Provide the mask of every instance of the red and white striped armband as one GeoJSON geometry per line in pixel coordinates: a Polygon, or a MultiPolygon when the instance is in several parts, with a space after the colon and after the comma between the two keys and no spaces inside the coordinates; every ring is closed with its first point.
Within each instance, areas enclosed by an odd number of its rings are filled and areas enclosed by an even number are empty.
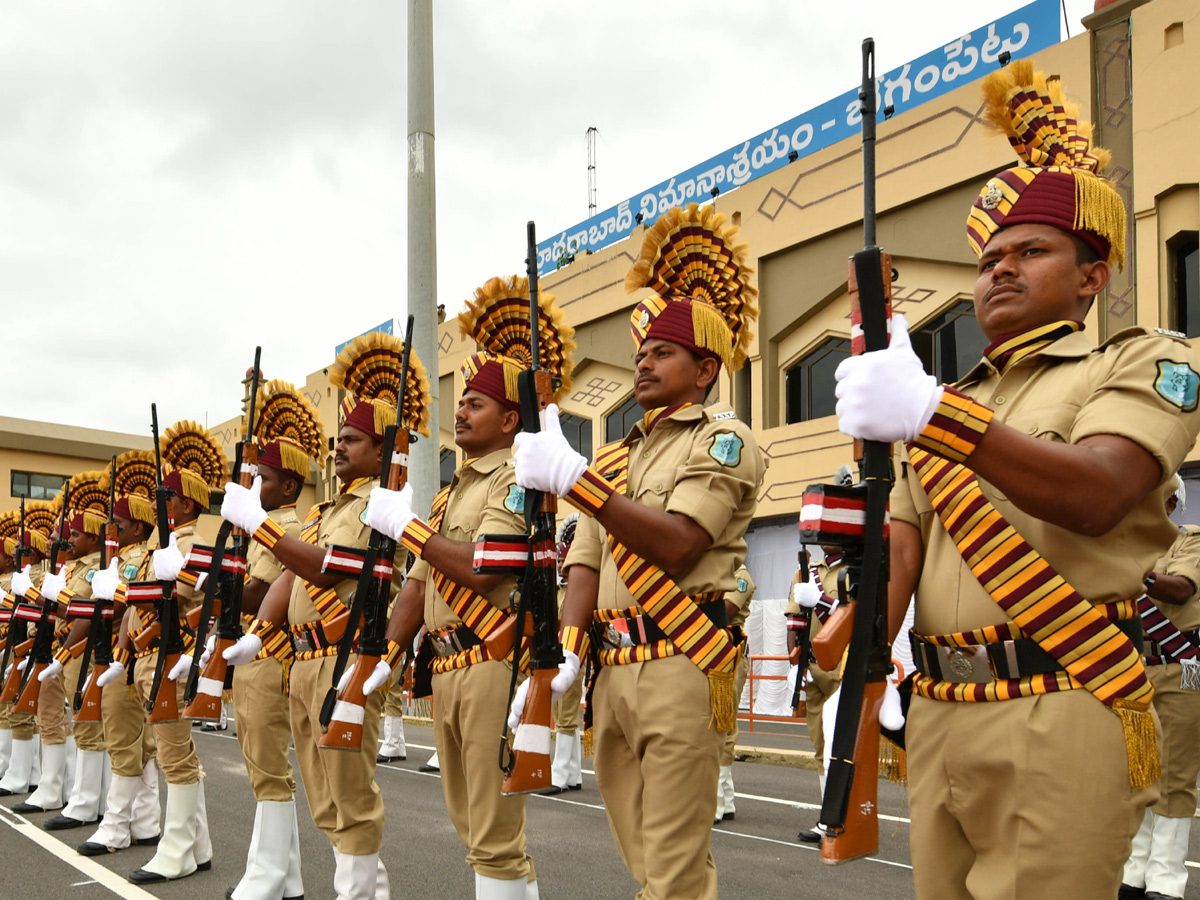
{"type": "Polygon", "coordinates": [[[563,498],[590,517],[594,517],[603,506],[608,499],[615,491],[611,484],[594,468],[589,466],[563,498]]]}
{"type": "Polygon", "coordinates": [[[590,640],[587,630],[574,626],[565,626],[562,631],[561,640],[564,651],[572,651],[581,661],[585,658],[589,648],[590,640]]]}
{"type": "Polygon", "coordinates": [[[935,455],[961,463],[967,460],[978,445],[994,416],[993,411],[952,388],[946,387],[931,419],[913,443],[935,455]]]}
{"type": "Polygon", "coordinates": [[[420,558],[427,543],[436,532],[425,522],[419,518],[414,517],[405,528],[400,537],[400,544],[420,558]]]}
{"type": "Polygon", "coordinates": [[[271,550],[286,533],[278,524],[269,517],[267,517],[252,536],[254,540],[271,550]]]}

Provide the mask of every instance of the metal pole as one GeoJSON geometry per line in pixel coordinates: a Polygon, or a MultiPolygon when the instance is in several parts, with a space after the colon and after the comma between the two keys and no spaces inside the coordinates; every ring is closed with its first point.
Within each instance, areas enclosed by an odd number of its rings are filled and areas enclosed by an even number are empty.
{"type": "Polygon", "coordinates": [[[430,427],[432,438],[417,440],[410,452],[410,482],[414,489],[414,509],[423,515],[428,512],[439,483],[439,434],[436,263],[436,224],[434,142],[433,21],[432,0],[408,0],[408,59],[407,88],[408,124],[408,214],[407,310],[414,316],[414,347],[429,373],[431,400],[430,427]]]}

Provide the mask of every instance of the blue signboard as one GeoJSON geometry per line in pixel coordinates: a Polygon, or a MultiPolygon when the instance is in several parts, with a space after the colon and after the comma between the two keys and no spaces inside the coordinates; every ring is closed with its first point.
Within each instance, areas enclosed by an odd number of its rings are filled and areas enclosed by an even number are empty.
{"type": "MultiPolygon", "coordinates": [[[[395,318],[391,318],[381,323],[377,326],[369,329],[361,334],[369,334],[377,332],[381,332],[390,335],[394,335],[398,333],[398,326],[395,318]]],[[[357,335],[337,345],[334,354],[335,357],[357,337],[363,335],[357,335]]]]}
{"type": "MultiPolygon", "coordinates": [[[[554,271],[560,260],[585,250],[595,251],[630,236],[639,214],[646,225],[652,224],[660,214],[673,207],[708,200],[718,192],[728,191],[859,132],[861,115],[858,86],[770,130],[749,139],[537,245],[539,273],[554,271]]],[[[1026,6],[876,78],[880,111],[892,105],[896,116],[999,68],[1002,53],[1014,58],[1031,55],[1060,41],[1059,0],[1036,0],[1026,6]]]]}

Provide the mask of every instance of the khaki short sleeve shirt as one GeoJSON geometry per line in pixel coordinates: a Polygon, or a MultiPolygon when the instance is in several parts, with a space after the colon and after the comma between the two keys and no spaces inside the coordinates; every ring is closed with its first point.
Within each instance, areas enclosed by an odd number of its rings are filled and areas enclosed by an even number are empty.
{"type": "Polygon", "coordinates": [[[750,605],[756,586],[744,564],[734,572],[735,588],[725,594],[724,598],[726,602],[735,606],[739,612],[728,623],[730,627],[743,627],[750,611],[750,605]]]}
{"type": "MultiPolygon", "coordinates": [[[[270,585],[282,575],[284,567],[266,547],[256,541],[252,541],[247,552],[247,564],[246,579],[253,578],[270,585]]],[[[302,527],[294,505],[270,511],[270,517],[288,536],[299,538],[302,527]]]]}
{"type": "Polygon", "coordinates": [[[1192,593],[1182,606],[1154,600],[1155,605],[1179,630],[1188,631],[1200,628],[1200,533],[1190,528],[1182,530],[1168,552],[1155,563],[1153,570],[1158,574],[1184,577],[1192,583],[1192,593]]]}

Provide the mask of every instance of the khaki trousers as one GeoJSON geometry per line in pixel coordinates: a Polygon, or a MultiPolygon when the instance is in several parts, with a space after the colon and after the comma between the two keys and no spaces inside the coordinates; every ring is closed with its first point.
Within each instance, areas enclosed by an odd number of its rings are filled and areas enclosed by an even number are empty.
{"type": "MultiPolygon", "coordinates": [[[[168,784],[188,785],[197,783],[201,777],[201,768],[191,735],[192,721],[183,718],[173,723],[151,725],[157,749],[158,762],[168,784]]],[[[152,689],[158,651],[136,660],[134,671],[134,685],[144,711],[152,689]]],[[[167,680],[164,674],[161,690],[175,689],[181,717],[186,705],[183,698],[186,686],[184,678],[173,683],[167,680]]]]}
{"type": "MultiPolygon", "coordinates": [[[[838,688],[840,681],[839,675],[822,670],[815,662],[810,662],[809,671],[813,680],[804,686],[806,701],[806,722],[810,738],[816,752],[816,759],[822,760],[825,741],[823,730],[823,708],[826,702],[838,688]]],[[[804,673],[798,672],[796,677],[802,677],[804,673]]]]}
{"type": "Polygon", "coordinates": [[[594,768],[617,849],[634,879],[642,886],[638,900],[659,900],[682,897],[709,900],[717,896],[717,872],[710,849],[712,824],[716,812],[719,754],[724,735],[710,728],[711,710],[707,677],[685,656],[673,656],[647,662],[601,668],[593,694],[594,768]]]}
{"type": "Polygon", "coordinates": [[[1121,719],[1083,689],[997,702],[940,702],[914,696],[907,720],[907,739],[913,873],[918,900],[1095,900],[1116,896],[1133,837],[1158,788],[1139,790],[1130,787],[1121,719]]]}
{"type": "Polygon", "coordinates": [[[556,731],[568,735],[573,735],[578,728],[580,715],[580,708],[584,686],[583,666],[575,681],[566,691],[559,700],[552,705],[552,713],[556,731]]]}
{"type": "Polygon", "coordinates": [[[295,662],[291,667],[289,705],[295,749],[313,822],[329,838],[334,849],[344,854],[359,856],[378,853],[382,847],[384,812],[382,796],[374,779],[376,767],[375,758],[383,699],[381,692],[375,691],[366,703],[361,753],[320,749],[317,743],[323,733],[319,717],[326,694],[331,686],[336,656],[295,662]]]}
{"type": "Polygon", "coordinates": [[[233,690],[237,736],[243,754],[250,783],[257,801],[286,802],[293,800],[295,786],[288,748],[292,737],[288,697],[285,690],[283,665],[277,660],[269,657],[234,667],[233,690]]]}
{"type": "Polygon", "coordinates": [[[1151,810],[1156,814],[1170,818],[1191,818],[1197,809],[1197,777],[1200,772],[1200,691],[1180,689],[1182,666],[1176,663],[1147,668],[1155,691],[1153,703],[1161,721],[1163,736],[1160,746],[1162,760],[1163,778],[1160,782],[1160,798],[1151,810]]]}
{"type": "MultiPolygon", "coordinates": [[[[77,749],[87,751],[102,751],[107,750],[103,726],[102,722],[71,723],[77,749]]],[[[67,662],[64,668],[63,676],[68,719],[73,718],[73,703],[79,676],[82,666],[82,655],[67,662]]]]}
{"type": "MultiPolygon", "coordinates": [[[[71,723],[67,708],[67,700],[65,690],[65,679],[67,668],[62,674],[41,683],[35,716],[43,745],[53,745],[64,744],[71,733],[71,723]]],[[[78,666],[75,670],[77,678],[78,666]]]]}
{"type": "Polygon", "coordinates": [[[397,718],[404,717],[404,669],[401,665],[394,671],[389,689],[386,693],[383,712],[384,716],[397,718]]]}
{"type": "Polygon", "coordinates": [[[147,724],[145,707],[138,699],[136,689],[121,679],[102,688],[101,701],[101,713],[107,750],[109,754],[113,773],[126,777],[140,777],[147,762],[158,754],[152,727],[147,724]]]}
{"type": "MultiPolygon", "coordinates": [[[[743,647],[743,651],[739,656],[734,675],[734,694],[735,704],[739,704],[750,669],[749,651],[748,642],[743,647]]],[[[719,761],[721,768],[733,765],[739,733],[738,723],[735,715],[734,728],[724,735],[719,761]]]]}
{"type": "Polygon", "coordinates": [[[476,873],[499,880],[536,879],[533,863],[526,851],[525,820],[525,796],[503,797],[501,791],[503,775],[497,764],[498,737],[503,731],[507,712],[511,666],[499,659],[432,676],[434,727],[444,795],[450,819],[467,851],[466,861],[476,873]]]}

